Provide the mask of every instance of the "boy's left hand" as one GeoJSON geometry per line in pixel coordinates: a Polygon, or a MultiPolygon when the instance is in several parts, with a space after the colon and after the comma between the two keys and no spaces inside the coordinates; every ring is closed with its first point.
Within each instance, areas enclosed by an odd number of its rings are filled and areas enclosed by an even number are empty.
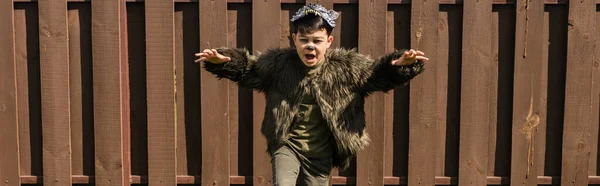
{"type": "Polygon", "coordinates": [[[391,61],[392,65],[399,66],[405,66],[410,65],[414,63],[418,60],[426,61],[429,60],[428,58],[423,55],[425,55],[424,53],[420,51],[416,51],[412,49],[405,51],[402,56],[398,59],[391,61]]]}

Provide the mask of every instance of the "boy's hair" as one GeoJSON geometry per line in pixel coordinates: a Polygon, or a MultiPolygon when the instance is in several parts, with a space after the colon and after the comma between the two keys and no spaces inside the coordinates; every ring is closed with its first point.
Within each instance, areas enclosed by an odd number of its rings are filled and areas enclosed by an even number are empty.
{"type": "Polygon", "coordinates": [[[292,23],[292,27],[291,29],[292,33],[309,34],[324,29],[326,30],[328,36],[331,35],[333,28],[329,25],[327,23],[322,17],[311,14],[309,14],[293,22],[292,23]]]}

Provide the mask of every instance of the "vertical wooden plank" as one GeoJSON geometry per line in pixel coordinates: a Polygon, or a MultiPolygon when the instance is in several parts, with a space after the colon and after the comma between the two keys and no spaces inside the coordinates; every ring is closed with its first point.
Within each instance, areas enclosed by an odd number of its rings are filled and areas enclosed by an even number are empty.
{"type": "Polygon", "coordinates": [[[498,109],[498,99],[499,93],[498,76],[499,56],[502,54],[499,54],[500,50],[501,50],[499,46],[501,34],[499,29],[501,16],[499,12],[494,10],[494,7],[492,10],[492,16],[491,49],[492,54],[494,57],[491,69],[492,74],[490,74],[490,83],[491,89],[488,95],[486,95],[490,98],[489,107],[489,113],[490,113],[488,122],[489,134],[487,141],[488,141],[488,147],[487,176],[495,176],[496,161],[504,158],[496,158],[498,151],[500,151],[498,142],[501,141],[501,136],[498,135],[499,130],[498,115],[497,117],[498,109]]]}
{"type": "Polygon", "coordinates": [[[489,127],[489,109],[488,105],[492,101],[488,95],[492,92],[491,81],[492,68],[494,64],[491,53],[491,44],[492,0],[482,0],[480,1],[465,1],[463,5],[464,7],[463,19],[465,24],[463,26],[463,37],[461,98],[460,130],[459,179],[459,185],[485,185],[487,182],[488,145],[489,127]]]}
{"type": "Polygon", "coordinates": [[[436,62],[437,82],[436,80],[437,100],[437,126],[438,131],[437,135],[438,137],[437,142],[438,144],[436,148],[435,175],[440,176],[444,175],[446,147],[446,127],[448,92],[448,75],[449,43],[448,12],[442,10],[441,6],[438,15],[438,39],[437,43],[438,47],[437,51],[436,62]]]}
{"type": "MultiPolygon", "coordinates": [[[[202,118],[202,182],[206,185],[210,184],[215,185],[229,185],[229,174],[230,170],[229,161],[229,148],[225,148],[229,145],[229,107],[229,92],[228,81],[220,81],[207,71],[201,70],[201,88],[202,118]]],[[[200,1],[199,5],[200,11],[200,50],[216,48],[227,46],[227,1],[200,1]]]]}
{"type": "MultiPolygon", "coordinates": [[[[253,123],[252,119],[253,115],[252,104],[252,90],[238,86],[234,83],[229,83],[229,113],[231,114],[229,119],[230,137],[230,175],[251,176],[253,167],[252,164],[253,158],[252,151],[253,147],[252,138],[253,134],[252,131],[253,123]]],[[[227,41],[229,47],[252,49],[252,31],[247,29],[252,23],[251,19],[252,15],[252,4],[228,4],[228,37],[227,41]]]]}
{"type": "Polygon", "coordinates": [[[593,73],[593,67],[595,60],[595,21],[596,7],[594,1],[569,1],[569,8],[568,25],[569,29],[568,34],[567,64],[564,119],[562,169],[561,182],[562,185],[587,185],[590,151],[590,136],[592,123],[592,97],[593,73]]]}
{"type": "MultiPolygon", "coordinates": [[[[367,131],[371,138],[371,144],[366,148],[357,154],[357,168],[356,185],[383,185],[384,157],[384,142],[385,136],[380,134],[384,134],[385,112],[385,103],[392,100],[386,100],[384,93],[379,92],[371,95],[365,102],[365,107],[367,131]]],[[[373,56],[379,56],[385,54],[386,50],[386,28],[387,20],[385,19],[387,12],[387,1],[381,0],[375,1],[359,1],[359,32],[358,49],[361,53],[373,56]]]]}
{"type": "Polygon", "coordinates": [[[15,4],[14,18],[15,44],[15,48],[16,58],[17,94],[19,138],[19,146],[21,175],[43,175],[42,164],[42,145],[41,114],[41,108],[39,56],[39,40],[37,4],[15,4]]]}
{"type": "Polygon", "coordinates": [[[70,93],[71,121],[72,175],[93,175],[94,170],[93,147],[93,111],[92,107],[93,101],[91,96],[92,86],[92,77],[91,34],[91,10],[89,4],[79,3],[70,3],[68,7],[69,25],[69,39],[70,93]]]}
{"type": "Polygon", "coordinates": [[[194,62],[195,56],[187,54],[198,52],[199,48],[198,41],[199,41],[198,6],[189,6],[193,4],[175,4],[175,33],[176,75],[176,81],[177,131],[177,175],[201,175],[202,150],[201,145],[201,135],[200,94],[200,69],[199,64],[194,62]]]}
{"type": "MultiPolygon", "coordinates": [[[[548,51],[550,42],[542,42],[542,50],[541,48],[542,55],[540,67],[540,94],[539,111],[540,123],[537,128],[537,137],[535,142],[537,145],[534,151],[534,158],[536,161],[537,176],[542,176],[546,175],[544,170],[546,157],[546,146],[548,107],[548,68],[549,60],[548,55],[549,55],[548,51]]],[[[544,41],[549,41],[549,17],[547,12],[543,12],[542,37],[544,41]]]]}
{"type": "Polygon", "coordinates": [[[537,139],[538,128],[541,119],[539,114],[540,110],[541,68],[542,61],[543,34],[538,34],[535,30],[543,27],[544,19],[544,3],[540,1],[519,0],[516,5],[516,26],[514,76],[513,111],[511,163],[511,185],[526,185],[533,186],[537,185],[537,163],[539,160],[534,159],[538,144],[537,139]]]}
{"type": "Polygon", "coordinates": [[[92,1],[92,44],[93,76],[94,122],[95,160],[95,184],[98,186],[108,186],[129,185],[129,177],[127,157],[123,157],[126,152],[125,147],[127,142],[123,134],[128,126],[127,109],[129,101],[125,96],[128,90],[127,88],[128,76],[121,75],[128,72],[126,65],[127,61],[123,57],[126,48],[121,43],[127,41],[122,38],[121,34],[125,33],[125,28],[122,27],[121,22],[127,20],[123,16],[125,9],[124,3],[118,0],[92,1]]]}
{"type": "Polygon", "coordinates": [[[129,78],[129,65],[128,34],[127,30],[128,26],[128,21],[127,5],[126,1],[120,1],[120,6],[123,7],[119,9],[119,16],[120,20],[119,22],[120,30],[119,35],[121,51],[119,56],[121,61],[120,66],[120,74],[122,78],[120,82],[120,88],[121,92],[120,97],[122,101],[120,105],[121,110],[120,114],[122,119],[121,132],[122,137],[121,142],[121,152],[123,159],[123,180],[128,180],[131,176],[131,129],[130,104],[130,91],[129,86],[130,82],[129,78]]]}
{"type": "Polygon", "coordinates": [[[80,11],[79,9],[73,9],[69,6],[68,14],[69,52],[69,71],[70,75],[69,79],[70,93],[71,129],[72,175],[83,175],[83,137],[82,133],[83,129],[82,98],[82,74],[81,69],[82,62],[81,57],[81,40],[80,11]]]}
{"type": "MultiPolygon", "coordinates": [[[[280,22],[281,6],[280,1],[252,1],[252,28],[253,50],[255,55],[257,51],[263,52],[272,47],[280,47],[280,35],[281,27],[280,22]]],[[[272,170],[269,156],[266,151],[266,140],[260,130],[265,110],[265,102],[264,95],[255,91],[253,93],[253,109],[254,113],[253,122],[253,177],[253,185],[257,186],[264,185],[272,185],[272,170]]]]}
{"type": "MultiPolygon", "coordinates": [[[[592,101],[592,115],[590,143],[590,153],[589,176],[598,175],[598,146],[600,115],[600,59],[598,59],[598,56],[595,56],[594,61],[593,72],[594,76],[593,78],[592,101]]],[[[595,19],[596,31],[596,38],[600,38],[600,19],[595,19]]],[[[596,47],[595,48],[596,54],[600,53],[600,47],[596,47]]],[[[597,46],[600,44],[600,40],[596,39],[595,44],[597,46]]],[[[600,14],[599,11],[594,12],[597,18],[600,14]]],[[[598,5],[596,5],[597,9],[598,11],[598,5]]]]}
{"type": "Polygon", "coordinates": [[[435,185],[435,180],[436,152],[438,143],[437,100],[437,71],[438,17],[439,8],[438,1],[413,0],[411,6],[411,48],[422,51],[430,58],[424,67],[428,70],[419,76],[415,77],[410,84],[409,139],[409,156],[408,185],[435,185]]]}
{"type": "Polygon", "coordinates": [[[67,13],[67,0],[39,1],[39,15],[40,53],[42,107],[43,146],[44,150],[43,156],[44,185],[56,185],[71,186],[71,157],[70,124],[69,61],[67,13]]]}
{"type": "Polygon", "coordinates": [[[138,33],[145,33],[144,3],[133,3],[128,5],[126,10],[128,15],[126,20],[128,24],[127,32],[129,36],[127,41],[128,46],[127,50],[130,57],[128,61],[130,70],[129,80],[130,82],[129,89],[132,96],[129,102],[131,111],[130,123],[131,147],[131,157],[136,157],[131,159],[130,164],[131,169],[130,171],[132,175],[148,175],[148,153],[147,149],[148,145],[147,141],[148,137],[147,130],[147,103],[146,80],[146,57],[145,34],[138,33]]]}
{"type": "Polygon", "coordinates": [[[334,5],[334,0],[306,0],[306,4],[315,3],[315,4],[319,4],[323,6],[327,9],[333,9],[334,5]]]}
{"type": "Polygon", "coordinates": [[[147,62],[146,66],[147,88],[148,128],[148,181],[149,185],[176,185],[175,126],[175,86],[174,31],[174,2],[161,0],[146,0],[145,5],[146,31],[146,50],[147,62]]]}
{"type": "Polygon", "coordinates": [[[0,148],[4,152],[0,154],[0,180],[3,186],[20,186],[19,145],[19,138],[17,110],[16,70],[14,20],[14,5],[12,1],[5,1],[0,4],[0,45],[4,47],[0,52],[0,100],[0,105],[2,109],[0,109],[0,129],[0,148]]]}

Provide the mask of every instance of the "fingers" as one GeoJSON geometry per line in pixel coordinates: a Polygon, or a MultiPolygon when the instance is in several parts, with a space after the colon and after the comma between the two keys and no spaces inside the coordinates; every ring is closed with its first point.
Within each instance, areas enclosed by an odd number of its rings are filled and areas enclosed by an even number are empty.
{"type": "Polygon", "coordinates": [[[197,62],[202,62],[206,60],[206,57],[202,57],[198,59],[193,62],[199,63],[197,62]]]}
{"type": "Polygon", "coordinates": [[[430,59],[424,56],[417,56],[416,59],[418,60],[427,61],[430,59]]]}

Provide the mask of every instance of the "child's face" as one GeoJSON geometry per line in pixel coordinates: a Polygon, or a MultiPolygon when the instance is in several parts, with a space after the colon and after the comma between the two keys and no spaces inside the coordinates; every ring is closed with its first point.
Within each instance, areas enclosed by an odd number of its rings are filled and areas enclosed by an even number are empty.
{"type": "Polygon", "coordinates": [[[298,54],[304,64],[309,67],[315,66],[323,61],[326,50],[329,48],[333,40],[333,36],[328,36],[326,31],[327,30],[323,29],[309,34],[310,33],[301,34],[303,33],[298,33],[298,35],[292,33],[292,38],[294,42],[298,54]]]}

